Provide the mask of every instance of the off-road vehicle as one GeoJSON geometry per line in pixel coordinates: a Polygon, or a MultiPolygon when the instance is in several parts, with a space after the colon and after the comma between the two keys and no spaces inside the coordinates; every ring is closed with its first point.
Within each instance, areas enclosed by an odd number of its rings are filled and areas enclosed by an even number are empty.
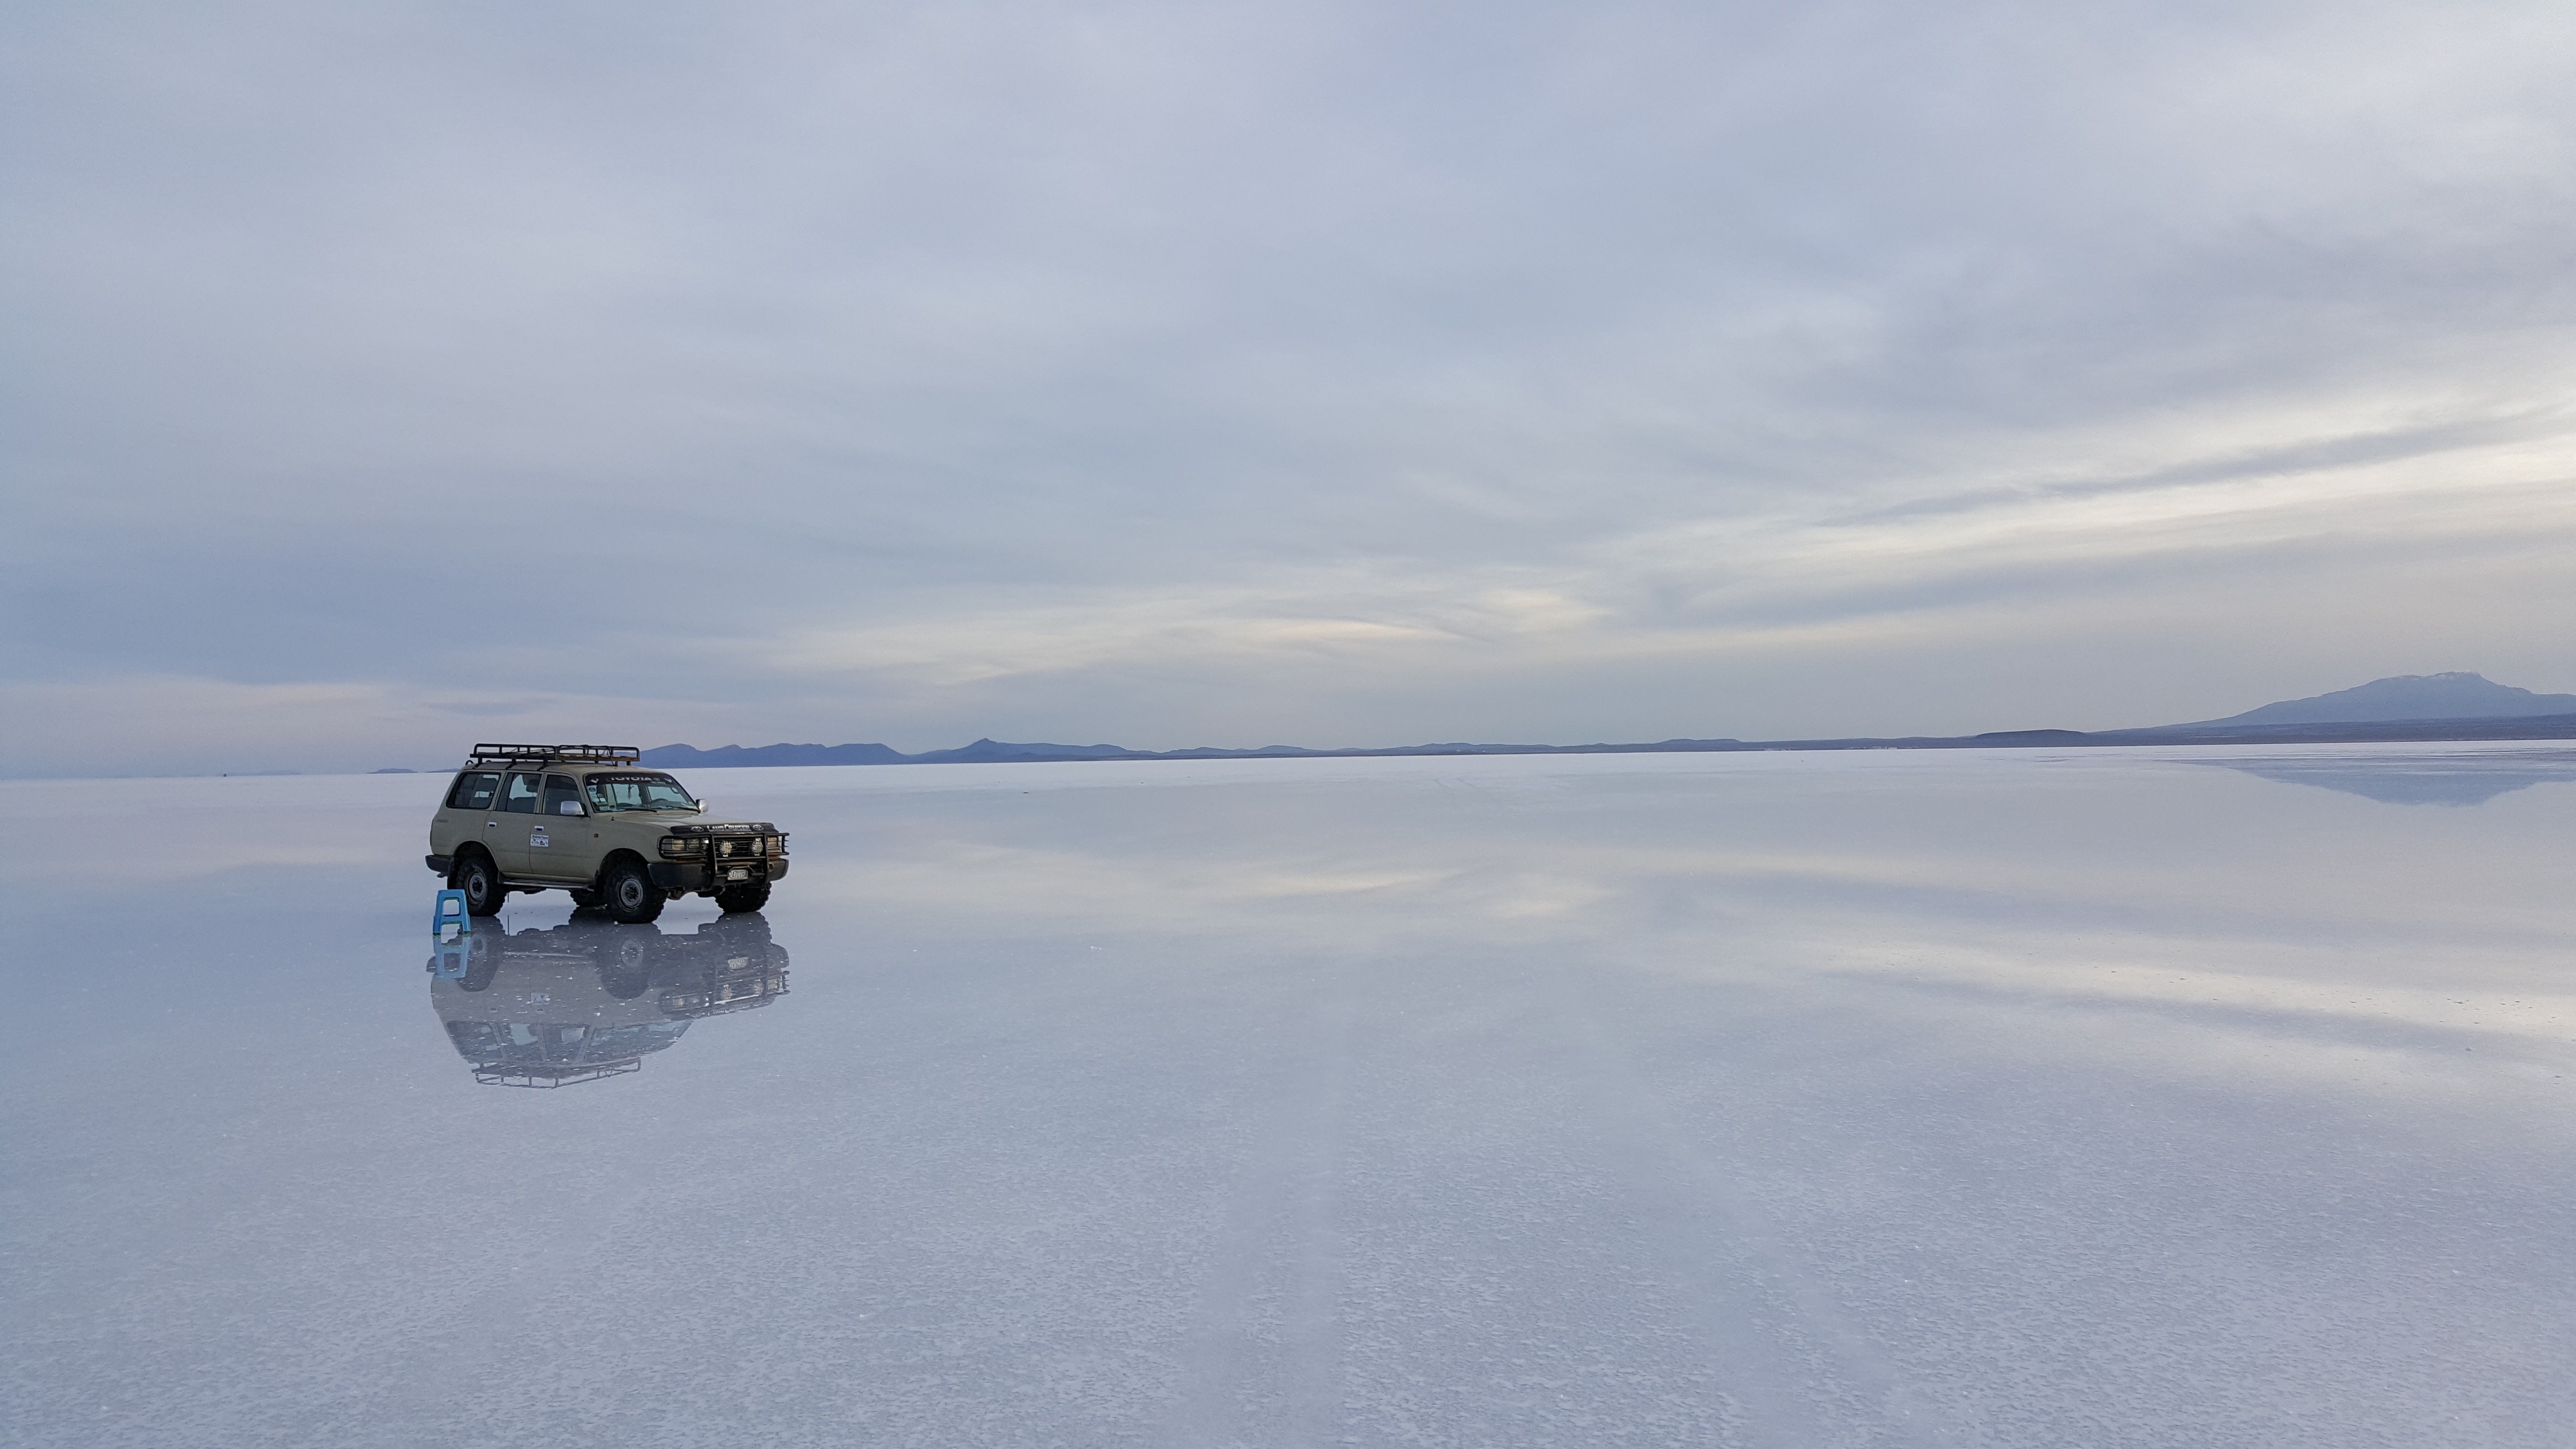
{"type": "Polygon", "coordinates": [[[641,767],[638,749],[618,746],[477,744],[432,820],[427,867],[465,895],[467,908],[476,917],[496,914],[508,893],[566,889],[578,907],[600,910],[621,923],[654,921],[667,901],[691,894],[711,897],[728,913],[759,910],[788,869],[785,834],[769,823],[706,818],[705,807],[667,773],[641,767]]]}

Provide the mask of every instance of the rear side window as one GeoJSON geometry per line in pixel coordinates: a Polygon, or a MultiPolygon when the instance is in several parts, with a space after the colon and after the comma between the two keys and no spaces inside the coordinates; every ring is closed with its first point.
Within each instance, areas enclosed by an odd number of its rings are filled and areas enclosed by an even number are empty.
{"type": "Polygon", "coordinates": [[[513,773],[508,776],[501,809],[508,813],[536,813],[539,804],[541,775],[532,773],[513,773]]]}
{"type": "Polygon", "coordinates": [[[584,813],[580,805],[578,787],[571,777],[564,775],[548,775],[546,779],[541,813],[548,815],[580,815],[584,813]]]}
{"type": "Polygon", "coordinates": [[[446,801],[448,807],[473,810],[486,810],[491,809],[500,784],[501,776],[498,772],[477,772],[470,771],[459,774],[446,801]]]}

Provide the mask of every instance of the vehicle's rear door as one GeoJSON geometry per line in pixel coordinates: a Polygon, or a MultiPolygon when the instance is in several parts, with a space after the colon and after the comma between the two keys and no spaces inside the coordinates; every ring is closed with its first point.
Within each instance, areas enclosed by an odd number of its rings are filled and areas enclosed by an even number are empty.
{"type": "Polygon", "coordinates": [[[506,776],[499,801],[498,828],[486,831],[496,859],[505,876],[524,877],[536,873],[533,858],[539,851],[532,842],[547,835],[545,818],[539,813],[544,777],[541,771],[513,771],[506,776]]]}

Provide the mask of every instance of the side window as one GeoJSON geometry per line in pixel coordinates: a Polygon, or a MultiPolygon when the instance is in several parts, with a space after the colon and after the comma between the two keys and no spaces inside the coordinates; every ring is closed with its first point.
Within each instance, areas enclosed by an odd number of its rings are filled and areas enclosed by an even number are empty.
{"type": "Polygon", "coordinates": [[[571,777],[563,775],[548,775],[546,779],[541,813],[548,815],[580,815],[584,813],[579,802],[578,787],[571,777]]]}
{"type": "Polygon", "coordinates": [[[508,777],[506,790],[501,808],[507,813],[536,813],[539,801],[541,776],[533,773],[513,773],[508,777]]]}
{"type": "Polygon", "coordinates": [[[486,810],[491,809],[501,781],[499,772],[469,772],[460,773],[450,792],[446,803],[451,808],[474,810],[486,810]]]}

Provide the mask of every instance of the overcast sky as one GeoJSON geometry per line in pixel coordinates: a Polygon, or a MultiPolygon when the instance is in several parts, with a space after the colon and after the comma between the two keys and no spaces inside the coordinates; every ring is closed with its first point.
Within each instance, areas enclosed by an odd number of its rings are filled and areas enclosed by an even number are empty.
{"type": "Polygon", "coordinates": [[[957,744],[978,736],[1152,746],[1622,740],[2122,726],[2211,717],[2390,674],[2469,669],[2544,692],[2576,688],[2576,5],[2524,4],[1082,5],[472,5],[13,5],[0,23],[0,486],[6,489],[5,757],[11,774],[442,765],[476,739],[957,744]]]}

